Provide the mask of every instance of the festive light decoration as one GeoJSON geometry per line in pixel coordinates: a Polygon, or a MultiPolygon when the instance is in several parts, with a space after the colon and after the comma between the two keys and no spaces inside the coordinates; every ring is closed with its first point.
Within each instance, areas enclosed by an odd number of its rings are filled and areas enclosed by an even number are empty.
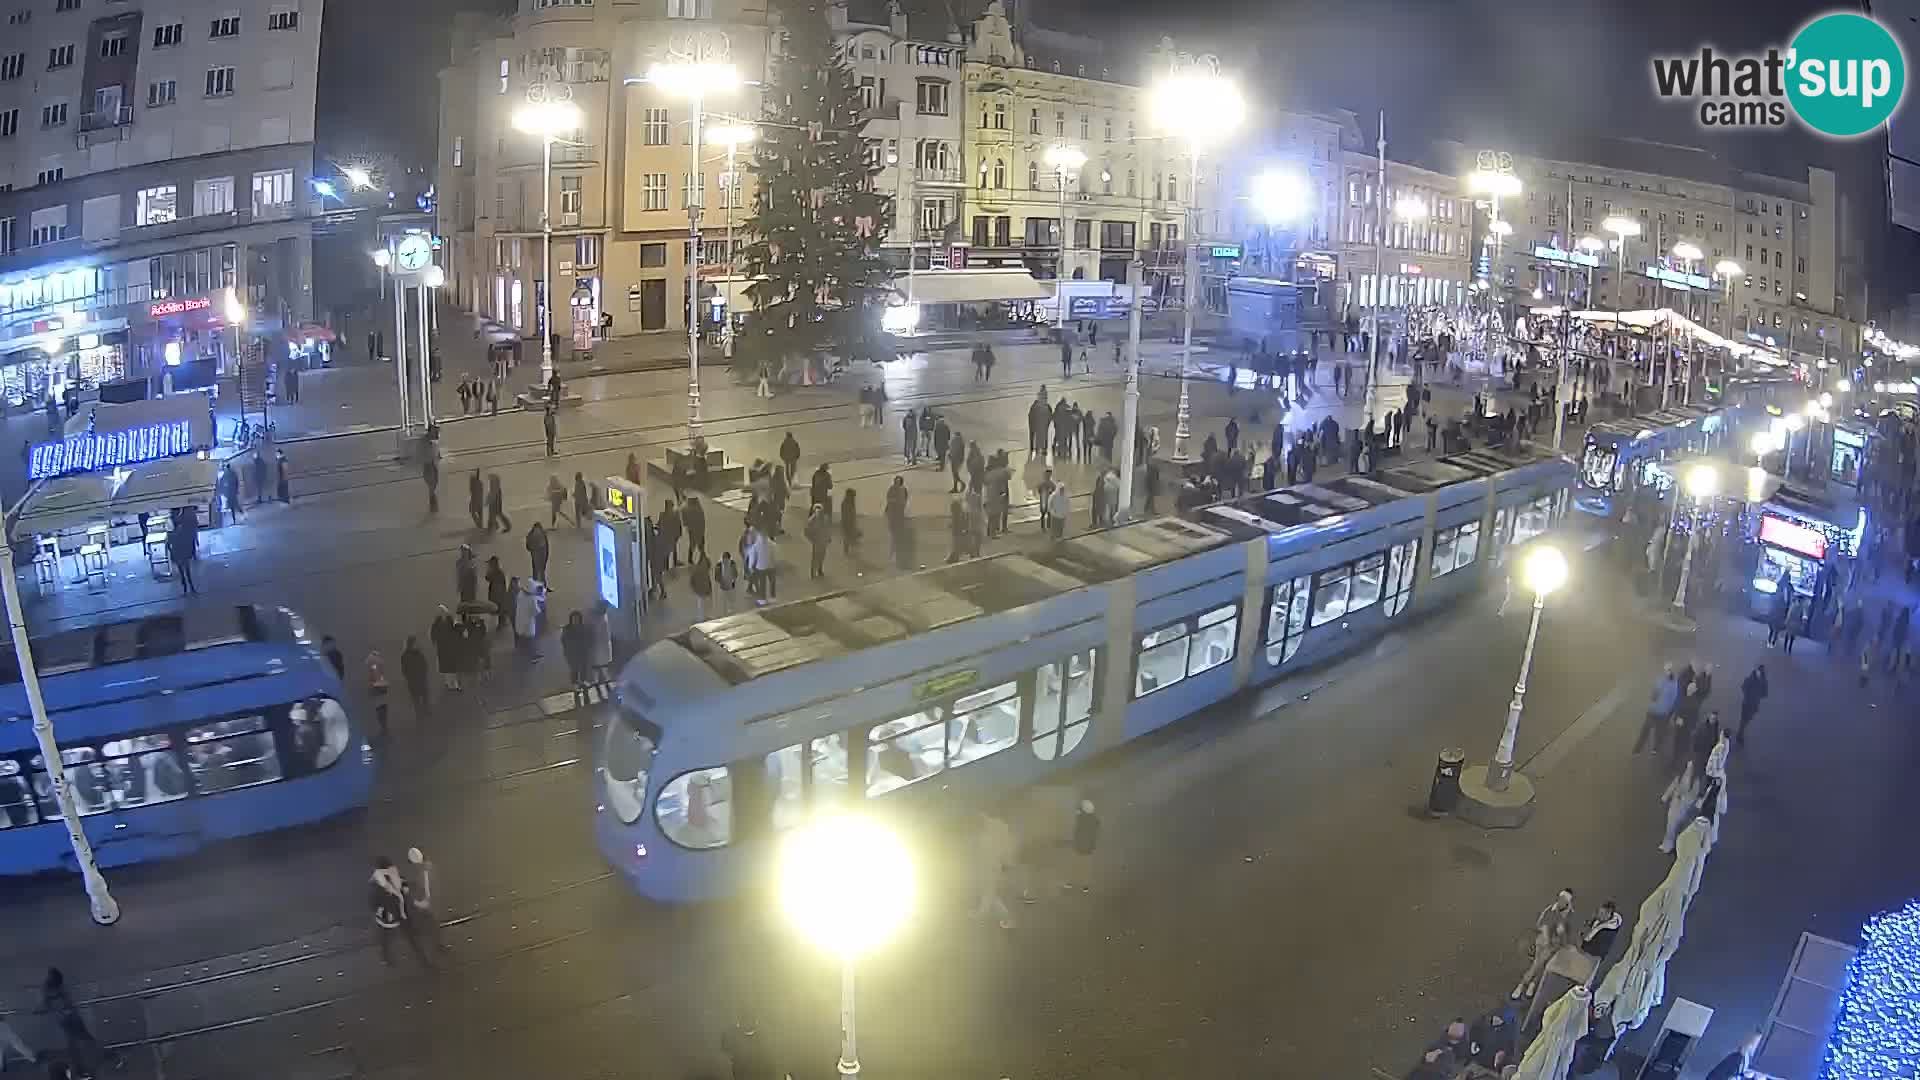
{"type": "Polygon", "coordinates": [[[1862,930],[1862,946],[1849,965],[1845,988],[1821,1072],[1822,1080],[1907,1080],[1920,1072],[1920,899],[1872,918],[1862,930]]]}

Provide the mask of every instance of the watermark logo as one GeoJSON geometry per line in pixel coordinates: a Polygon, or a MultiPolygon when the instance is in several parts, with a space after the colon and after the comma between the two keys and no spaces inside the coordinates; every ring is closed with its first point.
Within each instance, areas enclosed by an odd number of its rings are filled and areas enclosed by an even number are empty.
{"type": "Polygon", "coordinates": [[[1791,115],[1814,132],[1833,138],[1850,138],[1877,129],[1891,117],[1905,95],[1905,60],[1897,39],[1873,18],[1850,12],[1835,12],[1816,18],[1803,26],[1786,49],[1770,48],[1762,55],[1727,56],[1705,47],[1696,55],[1653,59],[1654,88],[1660,97],[1696,102],[1698,121],[1708,128],[1785,127],[1791,115]]]}

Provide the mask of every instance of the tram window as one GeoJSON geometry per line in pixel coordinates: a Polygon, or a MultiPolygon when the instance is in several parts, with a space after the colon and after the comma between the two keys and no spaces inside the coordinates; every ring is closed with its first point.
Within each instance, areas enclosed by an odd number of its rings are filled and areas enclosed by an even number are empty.
{"type": "MultiPolygon", "coordinates": [[[[106,812],[112,808],[109,785],[104,766],[98,762],[98,752],[93,747],[71,747],[60,750],[71,791],[82,817],[106,812]]],[[[58,820],[63,816],[54,793],[50,775],[45,771],[43,758],[36,755],[31,759],[33,787],[41,817],[46,820],[58,820]]]]}
{"type": "Polygon", "coordinates": [[[1310,578],[1303,575],[1274,587],[1270,593],[1266,640],[1268,663],[1277,666],[1293,656],[1299,648],[1308,619],[1310,578]]]}
{"type": "Polygon", "coordinates": [[[214,793],[281,780],[283,775],[281,762],[265,717],[261,715],[249,715],[217,721],[188,729],[187,734],[189,764],[197,785],[203,793],[214,793]]]}
{"type": "Polygon", "coordinates": [[[171,737],[163,732],[106,742],[101,749],[105,757],[111,795],[116,806],[127,807],[174,801],[190,794],[187,777],[171,747],[171,737]]]}
{"type": "Polygon", "coordinates": [[[19,761],[10,758],[0,760],[0,828],[9,828],[34,824],[39,820],[37,809],[29,794],[19,761]]]}
{"type": "Polygon", "coordinates": [[[1432,576],[1439,577],[1471,564],[1477,555],[1480,526],[1477,521],[1452,528],[1436,531],[1432,567],[1432,576]]]}
{"type": "Polygon", "coordinates": [[[773,793],[771,818],[775,829],[783,829],[798,824],[804,817],[804,786],[802,745],[796,744],[767,754],[765,764],[768,783],[773,793]]]}
{"type": "Polygon", "coordinates": [[[1348,608],[1349,613],[1371,606],[1379,600],[1382,590],[1385,560],[1384,555],[1376,554],[1359,560],[1355,565],[1348,608]]]}
{"type": "Polygon", "coordinates": [[[1195,675],[1226,663],[1233,658],[1237,641],[1237,606],[1227,605],[1205,613],[1199,616],[1188,663],[1188,675],[1195,675]]]}
{"type": "Polygon", "coordinates": [[[640,817],[644,804],[649,770],[656,750],[656,743],[652,734],[645,734],[630,715],[622,711],[608,727],[603,766],[608,803],[620,821],[631,825],[640,817]]]}
{"type": "Polygon", "coordinates": [[[656,807],[656,817],[664,835],[679,846],[696,849],[709,849],[723,846],[729,842],[731,829],[731,783],[729,770],[723,766],[684,773],[669,781],[661,790],[656,807]]]}
{"type": "Polygon", "coordinates": [[[324,769],[332,765],[346,749],[350,738],[350,729],[344,708],[334,699],[317,696],[302,702],[296,702],[289,709],[288,717],[294,751],[305,769],[312,770],[324,769]]]}
{"type": "Polygon", "coordinates": [[[1456,557],[1456,567],[1465,567],[1476,560],[1481,526],[1477,522],[1460,526],[1456,557]]]}
{"type": "Polygon", "coordinates": [[[1387,616],[1392,618],[1404,610],[1410,600],[1417,564],[1419,539],[1404,542],[1389,549],[1385,587],[1387,616]]]}
{"type": "Polygon", "coordinates": [[[937,710],[927,709],[896,720],[874,726],[869,732],[867,752],[867,796],[873,797],[935,775],[945,767],[945,727],[937,710]]]}
{"type": "Polygon", "coordinates": [[[1512,530],[1514,512],[1511,508],[1501,507],[1496,509],[1492,538],[1493,559],[1495,566],[1504,565],[1507,549],[1513,539],[1512,530]]]}
{"type": "Polygon", "coordinates": [[[1140,636],[1137,658],[1135,698],[1138,698],[1175,683],[1186,677],[1189,641],[1188,630],[1183,622],[1140,636]]]}
{"type": "Polygon", "coordinates": [[[1582,459],[1581,480],[1588,487],[1605,490],[1612,486],[1617,455],[1615,448],[1592,444],[1586,447],[1582,459]]]}
{"type": "Polygon", "coordinates": [[[1343,617],[1348,612],[1351,564],[1320,571],[1314,577],[1312,626],[1319,626],[1343,617]]]}
{"type": "Polygon", "coordinates": [[[1094,701],[1095,676],[1098,650],[1091,649],[1069,656],[1065,661],[1043,665],[1037,672],[1032,744],[1034,755],[1043,760],[1053,760],[1071,753],[1083,740],[1089,727],[1094,701]]]}
{"type": "Polygon", "coordinates": [[[1554,497],[1548,494],[1517,508],[1512,543],[1522,544],[1545,533],[1551,525],[1553,513],[1554,497]]]}
{"type": "Polygon", "coordinates": [[[849,760],[848,749],[848,734],[834,733],[811,741],[811,782],[816,805],[828,799],[843,798],[848,782],[849,760]]]}
{"type": "Polygon", "coordinates": [[[1022,701],[1018,694],[1018,684],[1012,681],[962,697],[955,702],[947,726],[947,751],[949,768],[975,761],[1011,746],[1017,741],[1022,701]]]}

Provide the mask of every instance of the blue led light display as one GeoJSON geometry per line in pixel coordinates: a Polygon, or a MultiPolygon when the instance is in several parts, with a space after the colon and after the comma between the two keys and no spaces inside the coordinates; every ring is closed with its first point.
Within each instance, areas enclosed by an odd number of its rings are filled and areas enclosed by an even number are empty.
{"type": "Polygon", "coordinates": [[[85,433],[54,442],[35,444],[29,454],[29,479],[41,480],[163,459],[195,451],[192,421],[183,419],[105,433],[85,433]]]}
{"type": "Polygon", "coordinates": [[[1863,927],[1861,948],[1849,964],[1840,1007],[1821,1070],[1822,1080],[1910,1080],[1920,1069],[1920,899],[1897,910],[1877,915],[1863,927]]]}

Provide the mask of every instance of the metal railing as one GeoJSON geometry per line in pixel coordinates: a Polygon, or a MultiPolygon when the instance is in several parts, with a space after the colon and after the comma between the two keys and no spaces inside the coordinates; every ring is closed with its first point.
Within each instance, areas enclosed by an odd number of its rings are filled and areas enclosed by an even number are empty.
{"type": "Polygon", "coordinates": [[[964,182],[963,171],[957,167],[942,168],[938,167],[918,166],[915,170],[915,176],[918,182],[960,184],[964,182]]]}
{"type": "Polygon", "coordinates": [[[88,132],[128,125],[133,122],[133,106],[124,104],[108,110],[81,112],[79,119],[79,132],[88,132]]]}

